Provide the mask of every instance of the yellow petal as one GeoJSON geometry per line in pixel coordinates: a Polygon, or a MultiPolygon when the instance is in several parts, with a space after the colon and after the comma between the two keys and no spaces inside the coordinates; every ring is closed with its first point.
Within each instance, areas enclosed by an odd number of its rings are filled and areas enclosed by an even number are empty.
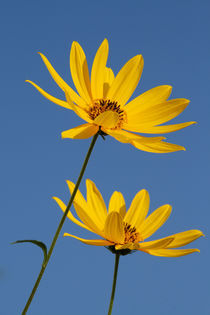
{"type": "Polygon", "coordinates": [[[143,190],[139,191],[134,198],[129,209],[126,214],[124,218],[124,221],[133,227],[135,227],[138,232],[139,227],[142,223],[147,215],[149,208],[150,201],[149,194],[144,188],[143,190]]]}
{"type": "MultiPolygon", "coordinates": [[[[76,196],[75,196],[73,204],[77,214],[81,221],[87,226],[95,233],[103,237],[105,237],[104,236],[101,229],[98,227],[97,223],[94,219],[92,212],[92,208],[90,209],[86,201],[79,190],[77,190],[76,196]]],[[[73,193],[75,186],[75,184],[69,181],[67,181],[68,186],[71,194],[73,193]]]]}
{"type": "Polygon", "coordinates": [[[171,238],[164,239],[152,241],[139,243],[139,250],[146,250],[157,249],[166,248],[168,244],[169,246],[173,240],[172,236],[171,238]]]}
{"type": "Polygon", "coordinates": [[[112,242],[116,243],[120,244],[119,243],[123,244],[124,240],[124,230],[123,223],[121,215],[117,212],[112,211],[112,212],[108,214],[105,225],[104,230],[105,238],[111,241],[112,242]]]}
{"type": "Polygon", "coordinates": [[[101,230],[104,228],[105,223],[107,216],[107,211],[106,206],[104,202],[103,198],[100,193],[95,184],[91,180],[87,179],[86,181],[87,193],[87,203],[89,211],[89,213],[93,220],[101,230]]]}
{"type": "Polygon", "coordinates": [[[83,107],[86,107],[87,105],[85,101],[66,83],[55,70],[52,66],[51,64],[45,56],[41,53],[39,53],[49,72],[54,80],[63,91],[68,93],[73,101],[74,102],[79,105],[83,107]]]}
{"type": "Polygon", "coordinates": [[[87,123],[68,130],[62,132],[61,134],[62,138],[80,139],[86,139],[91,137],[97,133],[99,128],[98,126],[91,124],[87,123]]]}
{"type": "Polygon", "coordinates": [[[152,126],[159,125],[168,121],[174,118],[184,111],[184,110],[187,106],[189,104],[189,100],[185,99],[173,99],[175,100],[171,100],[158,104],[154,105],[150,107],[146,110],[139,111],[138,114],[136,113],[128,115],[127,113],[127,117],[128,123],[132,125],[135,124],[144,124],[152,126]]]}
{"type": "Polygon", "coordinates": [[[116,244],[115,247],[116,250],[128,249],[133,250],[138,250],[139,248],[139,243],[125,243],[127,244],[119,245],[121,244],[116,244]]]}
{"type": "Polygon", "coordinates": [[[159,142],[164,139],[166,138],[164,137],[145,137],[132,133],[122,130],[111,130],[104,128],[101,130],[113,137],[117,140],[123,143],[131,143],[135,140],[138,144],[138,142],[145,144],[149,144],[155,142],[159,142]]]}
{"type": "Polygon", "coordinates": [[[126,213],[126,207],[124,198],[121,192],[115,191],[112,195],[109,202],[109,211],[107,212],[111,213],[113,211],[118,212],[121,216],[123,219],[126,213]]]}
{"type": "Polygon", "coordinates": [[[105,77],[103,87],[103,97],[105,100],[109,89],[113,82],[115,77],[114,78],[114,74],[111,68],[106,67],[105,72],[105,77]]]}
{"type": "Polygon", "coordinates": [[[153,142],[147,143],[143,143],[140,141],[132,141],[131,144],[138,149],[142,150],[143,151],[154,153],[167,153],[174,152],[182,150],[186,151],[184,150],[186,149],[182,146],[170,143],[164,142],[165,141],[160,141],[152,143],[153,142]]]}
{"type": "Polygon", "coordinates": [[[109,99],[113,101],[117,101],[120,106],[124,106],[125,104],[131,96],[136,88],[140,79],[143,68],[143,64],[144,64],[143,58],[141,55],[137,55],[128,61],[119,72],[113,82],[107,94],[107,99],[109,99]]]}
{"type": "Polygon", "coordinates": [[[88,67],[86,57],[84,52],[81,46],[77,42],[73,42],[72,45],[70,53],[70,68],[73,81],[76,88],[81,97],[85,100],[87,104],[91,104],[92,97],[91,93],[91,89],[89,75],[88,67]]]}
{"type": "Polygon", "coordinates": [[[119,119],[119,117],[118,113],[111,111],[105,111],[95,118],[93,122],[99,126],[103,126],[105,128],[114,128],[116,126],[119,119]]]}
{"type": "Polygon", "coordinates": [[[94,99],[102,99],[103,97],[103,92],[105,76],[107,59],[108,57],[109,47],[107,39],[104,39],[104,40],[97,51],[93,62],[91,74],[91,87],[92,95],[94,99]]]}
{"type": "Polygon", "coordinates": [[[103,246],[109,246],[113,245],[113,243],[106,240],[89,240],[81,238],[78,237],[68,233],[64,233],[64,236],[68,236],[76,239],[79,240],[84,243],[88,245],[103,246]]]}
{"type": "MultiPolygon", "coordinates": [[[[94,232],[93,230],[84,224],[82,223],[74,217],[70,210],[69,211],[67,217],[73,222],[79,226],[92,232],[94,232]]],[[[66,208],[66,206],[61,199],[57,198],[58,197],[53,197],[53,198],[57,203],[63,212],[65,212],[66,208]]]]}
{"type": "Polygon", "coordinates": [[[177,131],[184,128],[196,123],[195,121],[190,121],[192,122],[187,122],[183,123],[170,125],[156,126],[152,126],[144,124],[133,124],[135,125],[128,124],[124,124],[124,129],[134,132],[137,132],[151,134],[157,134],[168,133],[172,132],[177,131]]]}
{"type": "MultiPolygon", "coordinates": [[[[74,198],[74,202],[78,203],[81,207],[87,210],[87,203],[85,199],[79,189],[78,189],[76,194],[74,198]]],[[[75,184],[72,182],[68,180],[66,182],[68,186],[70,194],[72,195],[75,188],[75,184]]]]}
{"type": "Polygon", "coordinates": [[[26,82],[30,83],[32,85],[46,98],[56,104],[68,109],[71,109],[72,111],[72,106],[70,106],[67,102],[56,98],[46,92],[36,84],[33,82],[29,80],[26,80],[26,82]]]}
{"type": "Polygon", "coordinates": [[[148,216],[139,228],[140,233],[144,240],[150,236],[155,233],[157,229],[158,229],[163,225],[170,215],[172,208],[170,205],[166,204],[167,205],[164,205],[155,210],[153,213],[148,216]]]}
{"type": "Polygon", "coordinates": [[[125,109],[128,114],[128,115],[132,115],[136,114],[140,111],[147,109],[154,105],[161,103],[166,100],[167,100],[171,93],[172,87],[167,85],[163,85],[151,89],[145,92],[130,102],[125,106],[125,109]]]}
{"type": "Polygon", "coordinates": [[[197,249],[181,249],[177,250],[169,249],[158,249],[156,250],[145,250],[147,253],[155,256],[168,257],[178,257],[190,254],[196,252],[201,252],[197,249]]]}
{"type": "Polygon", "coordinates": [[[66,91],[65,94],[67,102],[72,109],[79,117],[87,122],[92,123],[92,121],[89,117],[88,113],[87,112],[85,109],[78,106],[74,104],[70,97],[70,96],[66,91]]]}
{"type": "Polygon", "coordinates": [[[176,248],[184,246],[192,242],[198,238],[205,235],[200,231],[198,230],[189,230],[183,232],[171,235],[162,239],[162,240],[166,239],[173,238],[173,240],[169,245],[168,243],[167,248],[176,248]]]}

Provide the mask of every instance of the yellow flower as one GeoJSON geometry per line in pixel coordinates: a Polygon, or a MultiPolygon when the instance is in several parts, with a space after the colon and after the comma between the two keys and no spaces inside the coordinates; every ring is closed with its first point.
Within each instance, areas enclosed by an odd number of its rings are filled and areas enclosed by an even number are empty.
{"type": "Polygon", "coordinates": [[[111,68],[106,67],[108,55],[108,42],[106,38],[99,48],[95,56],[92,67],[90,79],[86,56],[81,46],[77,42],[73,42],[70,54],[70,67],[72,78],[78,94],[61,78],[44,55],[40,53],[41,57],[52,77],[65,94],[66,101],[55,98],[46,92],[34,83],[27,80],[31,84],[45,97],[56,104],[74,111],[79,117],[86,121],[86,123],[69,130],[62,132],[62,138],[67,138],[82,139],[91,137],[99,131],[102,135],[107,134],[124,143],[129,143],[141,150],[158,153],[163,153],[184,150],[184,147],[162,141],[166,137],[145,137],[138,135],[132,132],[137,132],[149,134],[160,134],[172,132],[186,127],[196,122],[189,122],[171,125],[161,125],[179,115],[189,104],[189,100],[183,98],[168,100],[173,87],[166,85],[158,86],[140,95],[128,103],[127,103],[137,86],[140,79],[143,68],[143,58],[140,54],[132,58],[126,63],[115,77],[111,68]]]}
{"type": "MultiPolygon", "coordinates": [[[[108,212],[102,196],[96,186],[91,180],[86,180],[87,194],[87,201],[83,196],[79,190],[78,190],[74,200],[74,206],[77,214],[80,220],[76,219],[69,210],[68,218],[79,226],[100,236],[102,239],[87,240],[67,233],[63,235],[75,238],[88,245],[107,246],[111,251],[116,253],[118,251],[121,255],[126,254],[132,250],[139,250],[156,256],[175,257],[186,255],[195,252],[199,252],[199,249],[176,249],[190,243],[204,234],[198,230],[191,230],[171,235],[167,237],[153,241],[144,241],[157,231],[165,222],[171,213],[172,207],[167,204],[160,207],[147,217],[150,200],[148,192],[144,189],[138,192],[134,198],[127,212],[123,195],[119,192],[115,191],[110,198],[108,212]]],[[[66,205],[58,197],[53,197],[63,211],[66,211],[66,205]]],[[[74,183],[67,181],[71,195],[75,187],[74,183]]]]}

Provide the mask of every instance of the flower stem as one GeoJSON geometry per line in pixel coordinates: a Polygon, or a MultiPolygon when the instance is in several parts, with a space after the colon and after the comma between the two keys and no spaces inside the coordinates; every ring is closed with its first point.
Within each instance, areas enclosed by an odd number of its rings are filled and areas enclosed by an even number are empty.
{"type": "Polygon", "coordinates": [[[22,313],[22,315],[25,315],[32,301],[36,291],[38,287],[43,275],[50,258],[54,248],[59,235],[70,208],[73,202],[75,196],[78,189],[83,176],[87,165],[94,146],[97,139],[99,135],[99,131],[97,134],[95,134],[92,140],[88,151],[85,159],[79,176],[77,181],[73,192],[69,201],[66,209],[62,217],[58,227],[56,231],[50,247],[45,261],[42,265],[41,269],[34,286],[32,290],[31,294],[28,300],[22,313]]]}
{"type": "Polygon", "coordinates": [[[119,262],[120,254],[116,253],[115,256],[115,261],[114,274],[113,278],[112,291],[111,295],[109,308],[108,313],[108,315],[111,315],[113,306],[114,299],[115,293],[116,285],[118,270],[119,262]]]}

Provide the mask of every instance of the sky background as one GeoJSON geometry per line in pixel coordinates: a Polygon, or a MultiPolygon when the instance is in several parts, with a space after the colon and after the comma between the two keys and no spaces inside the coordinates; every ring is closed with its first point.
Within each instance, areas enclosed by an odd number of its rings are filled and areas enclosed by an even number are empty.
{"type": "MultiPolygon", "coordinates": [[[[1,200],[0,238],[1,254],[0,265],[1,315],[11,315],[20,314],[28,298],[42,264],[42,251],[32,244],[9,245],[13,241],[21,239],[36,239],[44,242],[49,246],[62,215],[61,211],[51,197],[56,195],[67,202],[69,195],[65,179],[76,180],[91,140],[62,140],[60,135],[62,131],[76,126],[82,122],[73,112],[58,106],[45,99],[31,86],[23,81],[30,79],[56,97],[64,98],[63,93],[51,78],[37,52],[44,53],[64,79],[73,87],[69,69],[69,55],[71,44],[75,39],[81,44],[91,65],[97,48],[105,37],[109,40],[110,52],[108,64],[116,74],[128,59],[142,53],[145,63],[142,77],[133,97],[157,85],[168,84],[173,86],[172,98],[190,98],[191,104],[173,123],[197,120],[198,124],[168,135],[167,141],[185,146],[187,150],[169,154],[161,155],[139,151],[130,145],[120,143],[110,137],[98,140],[81,184],[81,192],[86,195],[85,178],[90,178],[97,184],[107,204],[113,191],[117,190],[123,193],[128,207],[136,192],[144,188],[149,191],[151,200],[150,212],[167,202],[173,206],[172,215],[161,229],[153,237],[162,237],[189,229],[201,229],[206,236],[193,243],[191,247],[198,247],[202,252],[179,258],[155,257],[139,252],[121,258],[113,314],[173,315],[192,314],[210,315],[209,233],[210,209],[209,177],[210,173],[209,119],[210,115],[209,92],[210,65],[209,60],[210,2],[206,0],[196,1],[133,0],[127,1],[92,1],[50,0],[20,1],[5,1],[1,4],[0,19],[1,56],[0,60],[1,90],[0,124],[1,150],[1,164],[0,188],[1,200]]],[[[64,231],[86,238],[95,237],[67,220],[66,220],[48,267],[29,310],[28,315],[60,315],[107,314],[114,266],[114,256],[107,249],[85,245],[75,240],[61,237],[64,231]]]]}

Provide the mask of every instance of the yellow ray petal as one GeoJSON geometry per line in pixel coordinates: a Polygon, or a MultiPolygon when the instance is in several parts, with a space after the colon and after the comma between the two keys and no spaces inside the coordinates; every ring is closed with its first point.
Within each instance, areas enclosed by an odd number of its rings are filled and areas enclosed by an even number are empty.
{"type": "Polygon", "coordinates": [[[56,98],[46,92],[36,84],[33,82],[29,80],[26,80],[26,82],[30,83],[32,85],[46,98],[56,104],[68,109],[73,109],[72,106],[67,103],[67,102],[56,98]]]}
{"type": "Polygon", "coordinates": [[[70,53],[70,68],[73,81],[76,88],[81,97],[85,100],[87,104],[91,104],[92,97],[91,92],[89,73],[86,57],[84,52],[82,48],[79,44],[78,42],[73,42],[72,45],[70,53]]]}
{"type": "Polygon", "coordinates": [[[93,122],[99,126],[103,126],[105,128],[114,128],[117,124],[118,120],[119,122],[119,117],[118,113],[111,111],[105,111],[95,118],[93,122]]]}
{"type": "MultiPolygon", "coordinates": [[[[74,198],[74,201],[78,203],[81,207],[86,209],[87,207],[87,203],[85,199],[79,189],[78,189],[76,194],[74,198]]],[[[68,186],[70,194],[72,195],[73,192],[75,188],[75,184],[72,182],[68,180],[66,182],[68,186]]]]}
{"type": "Polygon", "coordinates": [[[91,124],[87,123],[68,130],[62,132],[61,134],[62,138],[80,139],[86,139],[91,137],[97,133],[99,128],[98,126],[91,124]]]}
{"type": "Polygon", "coordinates": [[[143,189],[136,194],[131,204],[131,205],[124,218],[125,223],[126,222],[133,227],[135,227],[138,232],[138,230],[140,225],[141,225],[145,218],[149,210],[149,206],[150,202],[149,193],[144,189],[143,189]]]}
{"type": "Polygon", "coordinates": [[[105,70],[105,77],[103,87],[103,97],[105,100],[109,89],[113,82],[115,77],[113,72],[111,68],[106,67],[105,70]]]}
{"type": "MultiPolygon", "coordinates": [[[[94,231],[90,228],[78,220],[74,217],[70,210],[69,211],[67,217],[73,222],[79,226],[94,233],[94,231]]],[[[63,212],[65,212],[66,208],[66,206],[61,199],[60,199],[56,197],[52,197],[57,203],[63,212]]]]}
{"type": "Polygon", "coordinates": [[[167,85],[161,85],[163,86],[158,86],[147,91],[140,95],[125,106],[125,109],[128,114],[128,115],[132,115],[136,114],[140,111],[147,109],[154,105],[158,104],[166,100],[167,100],[171,93],[172,89],[172,87],[167,85]]]}
{"type": "Polygon", "coordinates": [[[118,250],[127,249],[134,250],[138,250],[139,248],[139,243],[128,243],[121,245],[119,244],[115,245],[115,249],[118,250]]]}
{"type": "Polygon", "coordinates": [[[103,246],[109,246],[113,245],[113,243],[106,240],[89,240],[81,238],[78,237],[68,233],[64,233],[64,236],[68,236],[76,239],[79,240],[84,243],[88,245],[103,246]]]}
{"type": "Polygon", "coordinates": [[[139,243],[139,250],[147,250],[160,249],[165,248],[169,245],[170,245],[173,240],[172,236],[171,238],[164,239],[152,241],[139,243]]]}
{"type": "Polygon", "coordinates": [[[163,240],[173,238],[173,241],[167,245],[167,248],[176,248],[184,246],[190,243],[200,237],[205,235],[200,231],[198,230],[190,230],[171,235],[160,240],[163,240]]]}
{"type": "Polygon", "coordinates": [[[97,51],[93,62],[91,74],[91,87],[92,95],[94,99],[102,99],[103,97],[103,89],[105,77],[106,67],[107,58],[108,58],[109,47],[107,39],[104,39],[104,40],[97,51]]]}
{"type": "Polygon", "coordinates": [[[138,149],[142,150],[143,151],[154,153],[167,153],[174,152],[182,150],[186,151],[184,150],[186,149],[182,146],[170,143],[164,142],[165,141],[160,141],[152,143],[143,143],[140,141],[132,141],[131,144],[138,149]]]}
{"type": "Polygon", "coordinates": [[[184,128],[197,123],[194,121],[190,121],[192,122],[187,122],[183,123],[170,125],[156,126],[151,126],[144,124],[139,124],[134,125],[128,124],[124,124],[124,129],[134,132],[137,132],[151,134],[157,134],[168,133],[172,132],[177,131],[184,128]]]}
{"type": "Polygon", "coordinates": [[[73,101],[74,102],[78,105],[82,107],[86,107],[87,105],[85,101],[66,83],[55,70],[52,66],[51,64],[45,56],[41,53],[39,53],[49,72],[54,80],[63,91],[68,93],[73,101]]]}
{"type": "Polygon", "coordinates": [[[174,99],[158,104],[152,106],[146,110],[139,111],[138,114],[136,113],[128,115],[127,113],[127,117],[128,123],[132,125],[135,124],[146,124],[152,126],[159,125],[168,121],[174,118],[184,111],[184,110],[187,106],[189,104],[189,100],[185,99],[174,99]]]}
{"type": "MultiPolygon", "coordinates": [[[[89,208],[87,203],[86,201],[79,190],[78,190],[74,199],[74,200],[73,204],[77,214],[81,221],[87,226],[95,233],[103,237],[104,237],[104,235],[94,219],[94,217],[92,213],[92,208],[89,208]]],[[[67,181],[68,186],[71,194],[73,193],[75,186],[75,185],[73,182],[67,181]]]]}
{"type": "Polygon", "coordinates": [[[119,243],[123,244],[124,240],[124,230],[122,218],[120,214],[118,212],[112,211],[112,212],[108,214],[105,225],[104,230],[105,238],[111,241],[112,242],[119,244],[119,243]]]}
{"type": "Polygon", "coordinates": [[[159,249],[155,250],[146,250],[144,251],[151,255],[165,257],[178,257],[190,254],[196,252],[200,252],[200,250],[196,249],[181,249],[177,250],[169,249],[159,249]]]}
{"type": "Polygon", "coordinates": [[[172,208],[170,205],[166,204],[167,205],[164,205],[155,210],[153,213],[148,216],[139,228],[139,231],[141,235],[143,238],[144,239],[148,238],[150,236],[155,233],[157,229],[158,229],[163,225],[170,215],[172,208]]]}
{"type": "Polygon", "coordinates": [[[122,130],[113,130],[107,129],[102,127],[102,131],[103,131],[113,137],[117,140],[123,143],[131,143],[135,140],[138,143],[149,144],[155,142],[155,143],[158,142],[158,143],[162,140],[166,138],[164,137],[145,137],[132,133],[122,130]]]}
{"type": "Polygon", "coordinates": [[[123,219],[126,213],[126,207],[124,198],[121,192],[115,191],[112,195],[109,202],[109,211],[107,212],[111,213],[113,211],[118,212],[121,216],[123,219]]]}
{"type": "Polygon", "coordinates": [[[107,211],[105,203],[102,196],[101,195],[95,184],[91,180],[87,179],[86,181],[87,193],[87,203],[89,211],[89,214],[94,222],[96,223],[98,227],[102,230],[104,229],[105,222],[107,217],[107,211]]]}
{"type": "Polygon", "coordinates": [[[113,82],[107,94],[107,99],[109,99],[113,101],[117,101],[120,106],[124,106],[125,104],[131,96],[136,88],[140,79],[143,68],[143,64],[144,64],[143,58],[141,55],[137,55],[128,61],[119,72],[113,82]]]}
{"type": "Polygon", "coordinates": [[[78,106],[74,104],[70,97],[70,96],[66,91],[65,94],[67,102],[72,109],[79,117],[87,122],[91,123],[93,122],[89,117],[89,116],[86,110],[85,109],[78,106]]]}

